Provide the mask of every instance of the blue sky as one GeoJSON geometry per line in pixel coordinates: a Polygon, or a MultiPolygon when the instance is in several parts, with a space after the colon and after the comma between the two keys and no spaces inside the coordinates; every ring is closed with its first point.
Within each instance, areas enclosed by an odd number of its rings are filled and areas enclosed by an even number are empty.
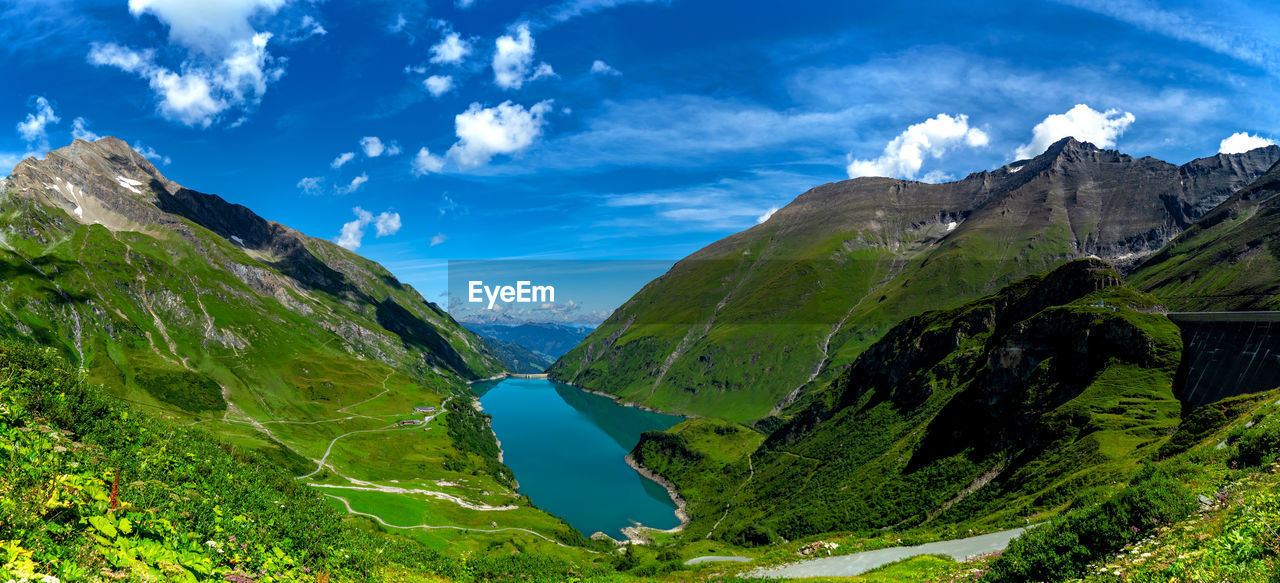
{"type": "Polygon", "coordinates": [[[1280,139],[1280,8],[1264,2],[1160,3],[1136,0],[991,3],[636,0],[469,1],[165,0],[57,1],[1,0],[0,13],[0,175],[20,159],[68,144],[73,136],[116,135],[150,155],[163,173],[183,185],[247,205],[265,217],[344,244],[381,263],[438,302],[448,259],[678,259],[723,236],[742,230],[812,186],[870,173],[938,182],[1006,164],[1068,134],[1129,153],[1179,162],[1280,139]]]}

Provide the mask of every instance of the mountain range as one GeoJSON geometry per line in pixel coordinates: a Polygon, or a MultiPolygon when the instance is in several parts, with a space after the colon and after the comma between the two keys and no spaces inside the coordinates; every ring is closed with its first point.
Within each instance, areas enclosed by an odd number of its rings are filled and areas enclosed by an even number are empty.
{"type": "MultiPolygon", "coordinates": [[[[1153,254],[1280,161],[1280,147],[1271,146],[1240,154],[1222,154],[1177,165],[1147,157],[1137,158],[1065,137],[1037,157],[947,183],[933,184],[884,178],[861,178],[819,186],[803,194],[758,225],[715,242],[684,259],[621,306],[580,345],[548,369],[554,378],[661,410],[750,422],[787,413],[788,407],[834,380],[861,354],[903,320],[928,310],[957,306],[997,290],[1025,276],[1048,271],[1076,258],[1097,257],[1126,271],[1153,254]]],[[[1241,201],[1235,206],[1253,208],[1257,202],[1241,201]]]]}

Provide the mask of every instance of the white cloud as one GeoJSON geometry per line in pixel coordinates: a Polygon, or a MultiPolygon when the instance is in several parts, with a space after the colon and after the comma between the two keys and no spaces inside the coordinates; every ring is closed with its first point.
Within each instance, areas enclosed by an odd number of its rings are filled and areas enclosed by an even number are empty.
{"type": "Polygon", "coordinates": [[[448,237],[442,233],[438,233],[431,238],[430,243],[431,247],[444,243],[448,237]]]}
{"type": "Polygon", "coordinates": [[[1051,144],[1065,137],[1072,137],[1080,141],[1091,143],[1100,148],[1114,147],[1117,139],[1135,119],[1134,114],[1116,109],[1109,109],[1104,112],[1099,112],[1084,104],[1078,104],[1063,114],[1053,114],[1048,116],[1034,127],[1032,141],[1015,150],[1015,160],[1028,159],[1043,153],[1051,144]]]}
{"type": "Polygon", "coordinates": [[[443,169],[445,162],[443,158],[431,154],[427,148],[422,147],[415,156],[411,164],[413,173],[417,176],[421,176],[433,173],[440,173],[443,169]]]}
{"type": "Polygon", "coordinates": [[[344,195],[354,193],[369,180],[366,173],[362,173],[362,174],[353,178],[348,185],[336,187],[336,191],[340,194],[344,195]]]}
{"type": "Polygon", "coordinates": [[[1220,144],[1219,153],[1224,154],[1234,154],[1247,152],[1255,149],[1273,145],[1277,145],[1275,141],[1258,135],[1251,135],[1246,132],[1238,132],[1222,140],[1220,144]]]}
{"type": "Polygon", "coordinates": [[[504,89],[520,89],[525,82],[544,77],[556,76],[553,69],[545,63],[541,63],[530,76],[535,46],[528,23],[520,23],[513,28],[512,34],[500,36],[496,41],[492,64],[495,84],[504,89]]]}
{"type": "Polygon", "coordinates": [[[137,143],[133,145],[135,150],[136,151],[145,158],[154,162],[159,162],[167,166],[172,162],[171,157],[159,154],[154,148],[145,145],[141,143],[137,143]]]}
{"type": "Polygon", "coordinates": [[[771,218],[776,211],[780,208],[775,206],[771,207],[758,217],[756,223],[760,224],[765,222],[771,218]]]}
{"type": "Polygon", "coordinates": [[[983,130],[969,125],[967,115],[961,114],[953,117],[944,113],[925,121],[911,126],[888,143],[879,157],[875,159],[850,159],[846,170],[850,179],[865,176],[882,176],[898,178],[915,179],[927,157],[938,158],[953,148],[961,146],[976,147],[986,146],[989,142],[989,137],[983,130]]]}
{"type": "Polygon", "coordinates": [[[357,251],[361,246],[365,230],[370,224],[374,225],[377,237],[393,235],[401,229],[401,219],[399,214],[388,211],[383,212],[376,216],[360,207],[355,207],[352,210],[357,219],[343,224],[339,235],[334,241],[339,245],[351,251],[357,251]]]}
{"type": "Polygon", "coordinates": [[[250,19],[263,13],[268,15],[273,14],[286,4],[288,0],[226,0],[215,2],[192,2],[188,0],[128,0],[129,12],[136,17],[151,14],[168,26],[171,42],[211,55],[217,55],[234,42],[253,36],[255,32],[250,23],[250,19]]]}
{"type": "Polygon", "coordinates": [[[423,85],[433,97],[438,97],[450,91],[454,88],[454,80],[452,76],[444,75],[433,75],[423,80],[423,85]]]}
{"type": "Polygon", "coordinates": [[[620,76],[621,72],[616,69],[605,62],[601,60],[596,60],[591,64],[590,72],[594,74],[609,76],[620,76]]]}
{"type": "Polygon", "coordinates": [[[290,36],[289,40],[293,42],[298,42],[316,36],[322,36],[327,35],[327,31],[320,22],[310,15],[305,15],[298,26],[296,31],[290,36]]]}
{"type": "Polygon", "coordinates": [[[373,219],[372,214],[359,207],[354,207],[353,212],[357,217],[357,219],[343,224],[340,234],[336,240],[337,244],[351,251],[357,251],[362,243],[362,239],[364,235],[364,229],[373,219]]]}
{"type": "Polygon", "coordinates": [[[475,4],[475,0],[455,0],[455,6],[460,9],[466,9],[475,4]]]}
{"type": "Polygon", "coordinates": [[[392,156],[398,155],[401,151],[399,146],[395,141],[385,144],[377,136],[365,136],[360,141],[361,147],[365,156],[371,158],[379,157],[383,155],[392,156]]]}
{"type": "Polygon", "coordinates": [[[311,195],[319,195],[324,181],[324,177],[304,177],[297,183],[297,187],[306,194],[311,195]]]}
{"type": "Polygon", "coordinates": [[[27,114],[26,118],[18,123],[16,127],[18,132],[28,144],[28,149],[35,149],[42,153],[49,149],[47,127],[61,121],[46,98],[42,96],[36,96],[32,102],[34,111],[27,114]]]}
{"type": "Polygon", "coordinates": [[[90,142],[96,141],[102,137],[88,129],[88,123],[86,119],[82,117],[76,117],[73,121],[72,135],[73,139],[82,140],[90,142]]]}
{"type": "Polygon", "coordinates": [[[536,68],[533,73],[529,78],[530,81],[545,78],[551,78],[558,77],[558,75],[550,65],[542,61],[536,68]]]}
{"type": "Polygon", "coordinates": [[[383,212],[375,218],[374,223],[377,238],[396,234],[401,229],[401,218],[399,213],[383,212]]]}
{"type": "Polygon", "coordinates": [[[442,39],[430,48],[431,55],[430,62],[436,64],[445,64],[456,65],[462,63],[473,51],[471,43],[461,37],[461,35],[451,30],[447,30],[442,39]]]}
{"type": "MultiPolygon", "coordinates": [[[[255,31],[250,21],[261,16],[275,14],[288,0],[230,0],[218,2],[191,2],[187,0],[129,0],[129,10],[135,17],[151,14],[168,27],[170,42],[187,50],[178,68],[171,68],[159,63],[157,50],[138,50],[111,43],[93,43],[87,61],[98,66],[110,66],[139,76],[147,81],[158,102],[156,107],[164,118],[193,127],[208,127],[220,120],[226,110],[235,108],[245,111],[257,106],[270,85],[284,75],[284,60],[272,57],[266,49],[272,33],[255,31]]],[[[304,17],[298,40],[326,33],[320,23],[311,17],[304,17]]],[[[242,124],[243,114],[235,119],[242,124]]]]}
{"type": "Polygon", "coordinates": [[[355,152],[346,152],[337,156],[331,163],[331,168],[338,169],[355,158],[355,152]]]}
{"type": "Polygon", "coordinates": [[[547,100],[534,105],[526,110],[523,106],[507,101],[495,107],[484,108],[478,103],[472,103],[468,110],[455,116],[455,130],[459,141],[450,148],[447,155],[464,169],[484,165],[496,154],[513,154],[528,148],[540,134],[545,123],[544,115],[551,110],[551,101],[547,100]]]}

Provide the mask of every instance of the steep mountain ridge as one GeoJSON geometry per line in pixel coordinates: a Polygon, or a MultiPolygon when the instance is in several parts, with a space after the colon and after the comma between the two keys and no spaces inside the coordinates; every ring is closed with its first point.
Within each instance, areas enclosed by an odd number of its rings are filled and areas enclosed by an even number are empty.
{"type": "Polygon", "coordinates": [[[1146,259],[1130,276],[1135,284],[1158,296],[1177,311],[1277,310],[1280,306],[1280,196],[1280,162],[1256,181],[1238,192],[1207,214],[1158,253],[1146,259]]]}
{"type": "Polygon", "coordinates": [[[799,196],[764,223],[722,239],[689,256],[636,294],[579,346],[548,369],[554,378],[660,409],[749,421],[781,412],[812,388],[823,386],[896,323],[926,310],[952,306],[993,292],[1023,276],[1048,271],[1072,259],[1094,255],[1124,267],[1146,257],[1280,159],[1280,147],[1267,147],[1244,154],[1212,156],[1178,166],[1150,158],[1135,158],[1066,137],[1035,158],[939,185],[882,178],[863,178],[819,186],[799,196]]]}
{"type": "MultiPolygon", "coordinates": [[[[7,187],[16,199],[26,199],[66,211],[67,217],[85,225],[103,225],[110,233],[145,233],[162,239],[176,236],[216,269],[233,275],[257,296],[274,298],[291,311],[309,318],[374,359],[403,361],[420,360],[420,366],[434,366],[472,379],[495,370],[497,361],[482,353],[479,339],[452,321],[447,314],[398,281],[382,267],[324,240],[310,238],[288,227],[260,218],[249,209],[181,186],[162,176],[155,167],[121,140],[109,137],[91,143],[78,140],[68,147],[50,152],[44,161],[29,158],[19,163],[7,180],[7,187]],[[345,312],[354,310],[364,317],[354,318],[345,312]]],[[[46,214],[20,225],[31,242],[51,246],[75,224],[46,214]]]]}

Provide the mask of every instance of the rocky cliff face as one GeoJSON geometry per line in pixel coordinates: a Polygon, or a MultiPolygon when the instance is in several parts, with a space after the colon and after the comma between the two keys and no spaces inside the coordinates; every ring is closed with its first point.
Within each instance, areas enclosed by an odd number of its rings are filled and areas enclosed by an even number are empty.
{"type": "Polygon", "coordinates": [[[711,244],[673,267],[667,274],[647,286],[549,371],[558,378],[660,408],[749,421],[780,411],[812,387],[824,385],[895,324],[925,310],[951,306],[991,293],[1025,275],[1045,272],[1073,259],[1095,255],[1124,269],[1151,254],[1280,159],[1280,148],[1269,147],[1242,154],[1213,156],[1178,166],[1150,158],[1136,158],[1067,138],[1037,157],[940,185],[879,178],[864,178],[825,185],[803,194],[764,223],[711,244]]]}
{"type": "Polygon", "coordinates": [[[492,374],[501,368],[479,339],[378,265],[332,244],[262,218],[242,206],[186,188],[170,180],[124,142],[110,137],[92,143],[81,141],[49,153],[45,160],[25,159],[3,183],[0,259],[8,273],[0,285],[0,301],[8,310],[0,319],[0,331],[60,345],[96,379],[124,393],[173,405],[138,383],[152,372],[213,378],[226,395],[288,385],[297,358],[376,360],[418,379],[438,378],[445,384],[492,374]]]}
{"type": "Polygon", "coordinates": [[[1280,163],[1202,217],[1164,249],[1144,261],[1131,275],[1132,281],[1166,301],[1172,310],[1191,311],[1280,310],[1280,163]]]}

